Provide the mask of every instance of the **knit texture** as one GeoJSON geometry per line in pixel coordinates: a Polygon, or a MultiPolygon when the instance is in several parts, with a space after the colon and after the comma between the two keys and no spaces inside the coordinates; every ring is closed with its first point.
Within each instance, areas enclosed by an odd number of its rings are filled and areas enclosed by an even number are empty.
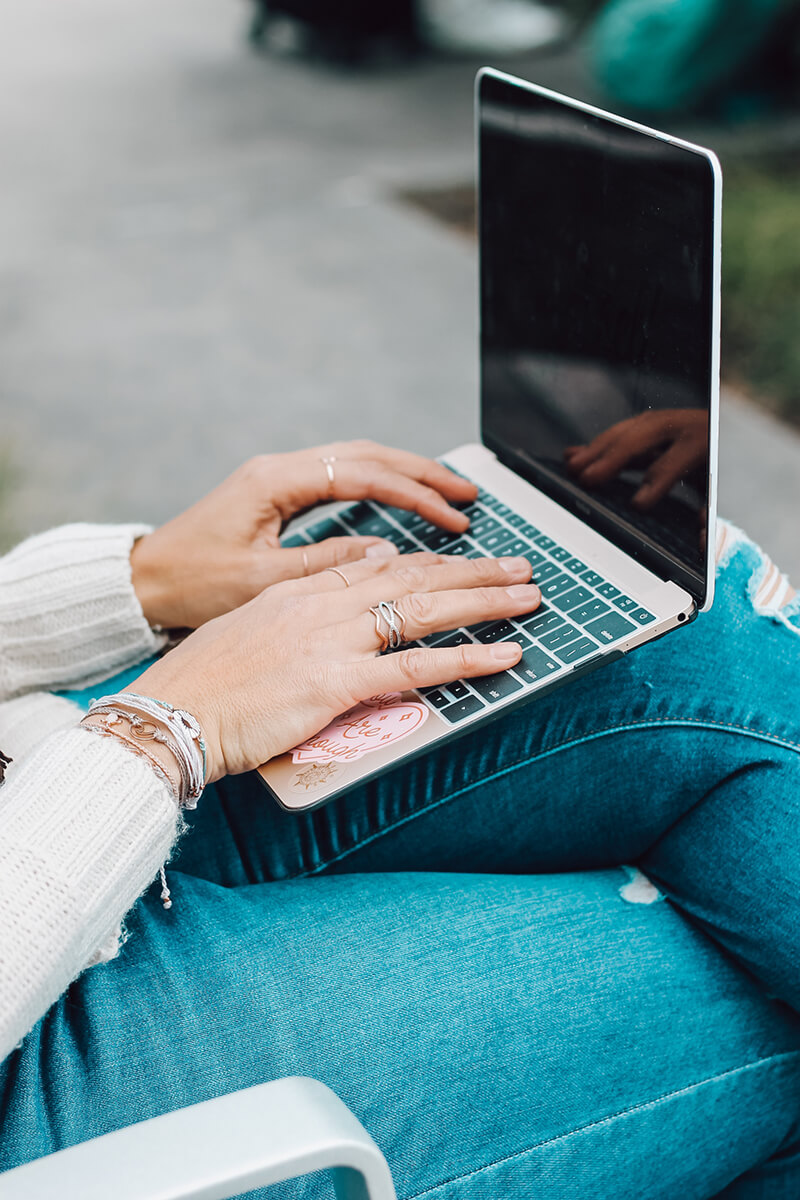
{"type": "Polygon", "coordinates": [[[165,638],[149,629],[131,583],[130,552],[136,538],[148,532],[148,526],[112,526],[70,525],[29,539],[0,561],[0,746],[14,759],[0,792],[0,1059],[4,1058],[86,965],[113,957],[118,945],[120,921],[169,856],[180,820],[173,797],[148,763],[117,742],[79,728],[80,710],[66,698],[49,695],[44,689],[88,686],[155,653],[165,638]]]}
{"type": "Polygon", "coordinates": [[[35,690],[86,686],[153,654],[164,644],[165,636],[149,629],[131,584],[130,551],[135,540],[149,531],[147,525],[109,526],[75,524],[29,538],[0,561],[0,701],[35,690]]]}
{"type": "Polygon", "coordinates": [[[87,964],[109,956],[109,943],[114,944],[121,920],[167,859],[177,831],[178,809],[168,790],[148,764],[114,740],[99,737],[79,727],[53,734],[19,765],[0,791],[0,1060],[6,1056],[87,964]]]}

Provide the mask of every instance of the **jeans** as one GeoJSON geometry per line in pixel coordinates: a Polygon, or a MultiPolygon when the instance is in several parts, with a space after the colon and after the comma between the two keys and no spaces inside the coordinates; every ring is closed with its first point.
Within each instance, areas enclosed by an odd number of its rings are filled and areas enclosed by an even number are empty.
{"type": "MultiPolygon", "coordinates": [[[[463,739],[378,779],[311,815],[284,814],[251,777],[227,779],[207,791],[169,871],[174,907],[165,913],[154,888],[129,914],[129,940],[115,961],[85,971],[0,1068],[0,1167],[4,1168],[117,1127],[268,1079],[303,1072],[327,1082],[361,1118],[387,1156],[401,1200],[606,1200],[796,1200],[800,1195],[800,847],[800,601],[778,611],[763,603],[764,560],[750,543],[733,534],[714,609],[695,623],[463,739]]],[[[317,1176],[269,1189],[270,1200],[327,1196],[325,1179],[317,1176]]]]}

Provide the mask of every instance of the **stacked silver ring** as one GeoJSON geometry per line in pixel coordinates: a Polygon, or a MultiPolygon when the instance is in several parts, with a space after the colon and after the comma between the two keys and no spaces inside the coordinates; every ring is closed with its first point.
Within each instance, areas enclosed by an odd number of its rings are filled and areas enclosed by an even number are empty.
{"type": "Polygon", "coordinates": [[[381,643],[380,652],[398,649],[404,641],[406,620],[405,616],[396,604],[391,601],[380,601],[377,605],[368,609],[375,618],[375,627],[376,633],[381,643]]]}

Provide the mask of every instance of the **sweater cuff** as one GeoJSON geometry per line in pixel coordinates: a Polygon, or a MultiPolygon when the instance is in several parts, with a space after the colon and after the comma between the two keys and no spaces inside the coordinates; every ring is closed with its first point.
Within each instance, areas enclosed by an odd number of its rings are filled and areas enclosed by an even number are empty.
{"type": "Polygon", "coordinates": [[[135,540],[151,531],[146,525],[108,526],[75,523],[30,538],[0,560],[0,700],[35,690],[88,686],[156,653],[165,642],[166,636],[149,628],[131,583],[130,553],[135,540]]]}
{"type": "Polygon", "coordinates": [[[0,793],[0,1061],[90,961],[105,957],[104,947],[124,916],[170,854],[179,821],[179,811],[168,789],[148,763],[117,742],[76,727],[53,735],[19,765],[0,793]]]}

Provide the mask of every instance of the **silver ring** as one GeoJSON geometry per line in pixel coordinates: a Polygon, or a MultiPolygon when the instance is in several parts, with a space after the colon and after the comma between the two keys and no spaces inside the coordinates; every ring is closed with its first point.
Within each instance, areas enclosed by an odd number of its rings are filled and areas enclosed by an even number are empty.
{"type": "Polygon", "coordinates": [[[335,474],[333,464],[337,461],[335,456],[324,456],[319,459],[325,467],[328,479],[328,499],[334,499],[334,494],[335,474]]]}
{"type": "Polygon", "coordinates": [[[323,569],[326,571],[330,571],[338,575],[344,582],[346,587],[350,587],[350,582],[342,570],[334,566],[330,566],[323,569]]]}
{"type": "Polygon", "coordinates": [[[395,602],[391,601],[381,601],[375,606],[370,608],[369,612],[375,617],[375,630],[380,642],[380,652],[398,649],[403,642],[405,634],[406,618],[395,602]]]}

